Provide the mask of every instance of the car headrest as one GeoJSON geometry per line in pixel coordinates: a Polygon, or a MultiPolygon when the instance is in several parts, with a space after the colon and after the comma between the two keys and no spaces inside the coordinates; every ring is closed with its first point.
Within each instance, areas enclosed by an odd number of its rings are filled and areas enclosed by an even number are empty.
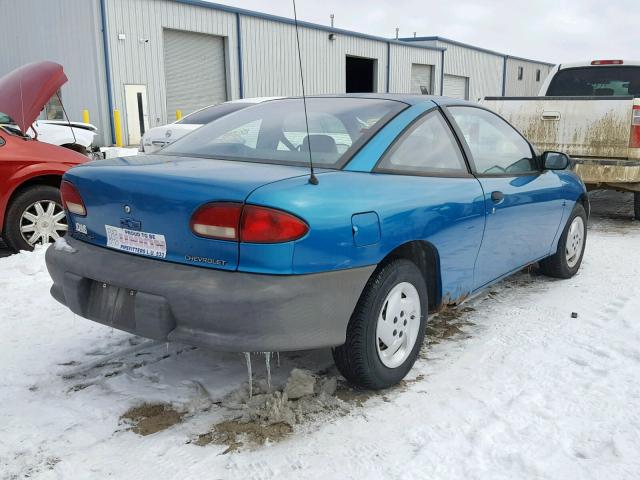
{"type": "Polygon", "coordinates": [[[309,151],[309,140],[311,140],[311,146],[312,152],[324,153],[329,153],[333,154],[338,152],[336,143],[333,137],[327,135],[317,134],[313,134],[305,137],[302,142],[301,151],[309,151]]]}

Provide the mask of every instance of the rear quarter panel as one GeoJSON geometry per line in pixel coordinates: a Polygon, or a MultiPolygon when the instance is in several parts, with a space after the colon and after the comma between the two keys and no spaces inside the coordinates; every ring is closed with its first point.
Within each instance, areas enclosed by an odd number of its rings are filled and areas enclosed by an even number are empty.
{"type": "Polygon", "coordinates": [[[301,274],[379,264],[394,249],[410,241],[420,240],[431,243],[438,251],[441,274],[443,300],[456,299],[472,292],[473,269],[483,235],[485,206],[482,188],[475,178],[439,178],[342,171],[320,174],[318,186],[310,185],[306,177],[290,179],[260,187],[249,196],[247,203],[263,205],[286,210],[304,219],[310,226],[309,234],[299,240],[288,244],[270,245],[240,244],[240,256],[239,271],[269,271],[278,265],[282,254],[293,251],[293,257],[290,273],[301,274]],[[363,247],[355,244],[352,224],[352,215],[367,212],[375,212],[379,218],[380,241],[363,247]]]}

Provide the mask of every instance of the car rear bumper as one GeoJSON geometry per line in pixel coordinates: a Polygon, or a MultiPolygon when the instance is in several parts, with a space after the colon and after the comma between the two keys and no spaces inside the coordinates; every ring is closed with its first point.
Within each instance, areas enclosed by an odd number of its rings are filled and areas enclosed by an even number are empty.
{"type": "Polygon", "coordinates": [[[67,238],[73,252],[49,247],[46,256],[46,264],[54,283],[51,289],[52,296],[77,314],[100,323],[148,338],[197,345],[221,351],[291,351],[336,346],[344,343],[347,324],[362,291],[375,266],[305,275],[265,275],[226,271],[177,264],[119,252],[67,238]]]}

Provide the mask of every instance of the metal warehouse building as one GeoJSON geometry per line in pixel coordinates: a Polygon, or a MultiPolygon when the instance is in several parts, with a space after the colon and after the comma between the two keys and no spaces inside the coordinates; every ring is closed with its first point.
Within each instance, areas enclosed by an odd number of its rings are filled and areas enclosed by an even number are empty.
{"type": "MultiPolygon", "coordinates": [[[[0,59],[0,76],[27,62],[48,59],[64,65],[69,81],[62,89],[61,96],[70,117],[76,121],[86,109],[101,132],[100,145],[114,142],[113,111],[118,110],[122,114],[125,144],[138,144],[143,130],[175,120],[176,110],[186,114],[204,106],[244,97],[294,95],[301,93],[293,20],[197,0],[3,0],[0,18],[0,43],[4,47],[0,59]]],[[[550,64],[505,55],[437,37],[418,37],[394,40],[300,21],[300,38],[307,93],[378,92],[441,94],[475,100],[488,95],[535,95],[550,68],[550,64]]],[[[59,114],[59,109],[52,108],[42,114],[50,117],[59,114]]]]}

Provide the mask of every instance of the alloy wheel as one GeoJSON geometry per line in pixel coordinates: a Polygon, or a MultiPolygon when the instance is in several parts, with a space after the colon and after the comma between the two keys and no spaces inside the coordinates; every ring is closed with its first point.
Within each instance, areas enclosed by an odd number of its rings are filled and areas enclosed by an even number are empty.
{"type": "Polygon", "coordinates": [[[33,203],[27,208],[23,212],[20,219],[20,232],[23,238],[29,245],[33,246],[39,243],[44,244],[52,242],[63,236],[67,231],[68,228],[65,213],[63,207],[59,203],[48,200],[41,200],[33,203]]]}

